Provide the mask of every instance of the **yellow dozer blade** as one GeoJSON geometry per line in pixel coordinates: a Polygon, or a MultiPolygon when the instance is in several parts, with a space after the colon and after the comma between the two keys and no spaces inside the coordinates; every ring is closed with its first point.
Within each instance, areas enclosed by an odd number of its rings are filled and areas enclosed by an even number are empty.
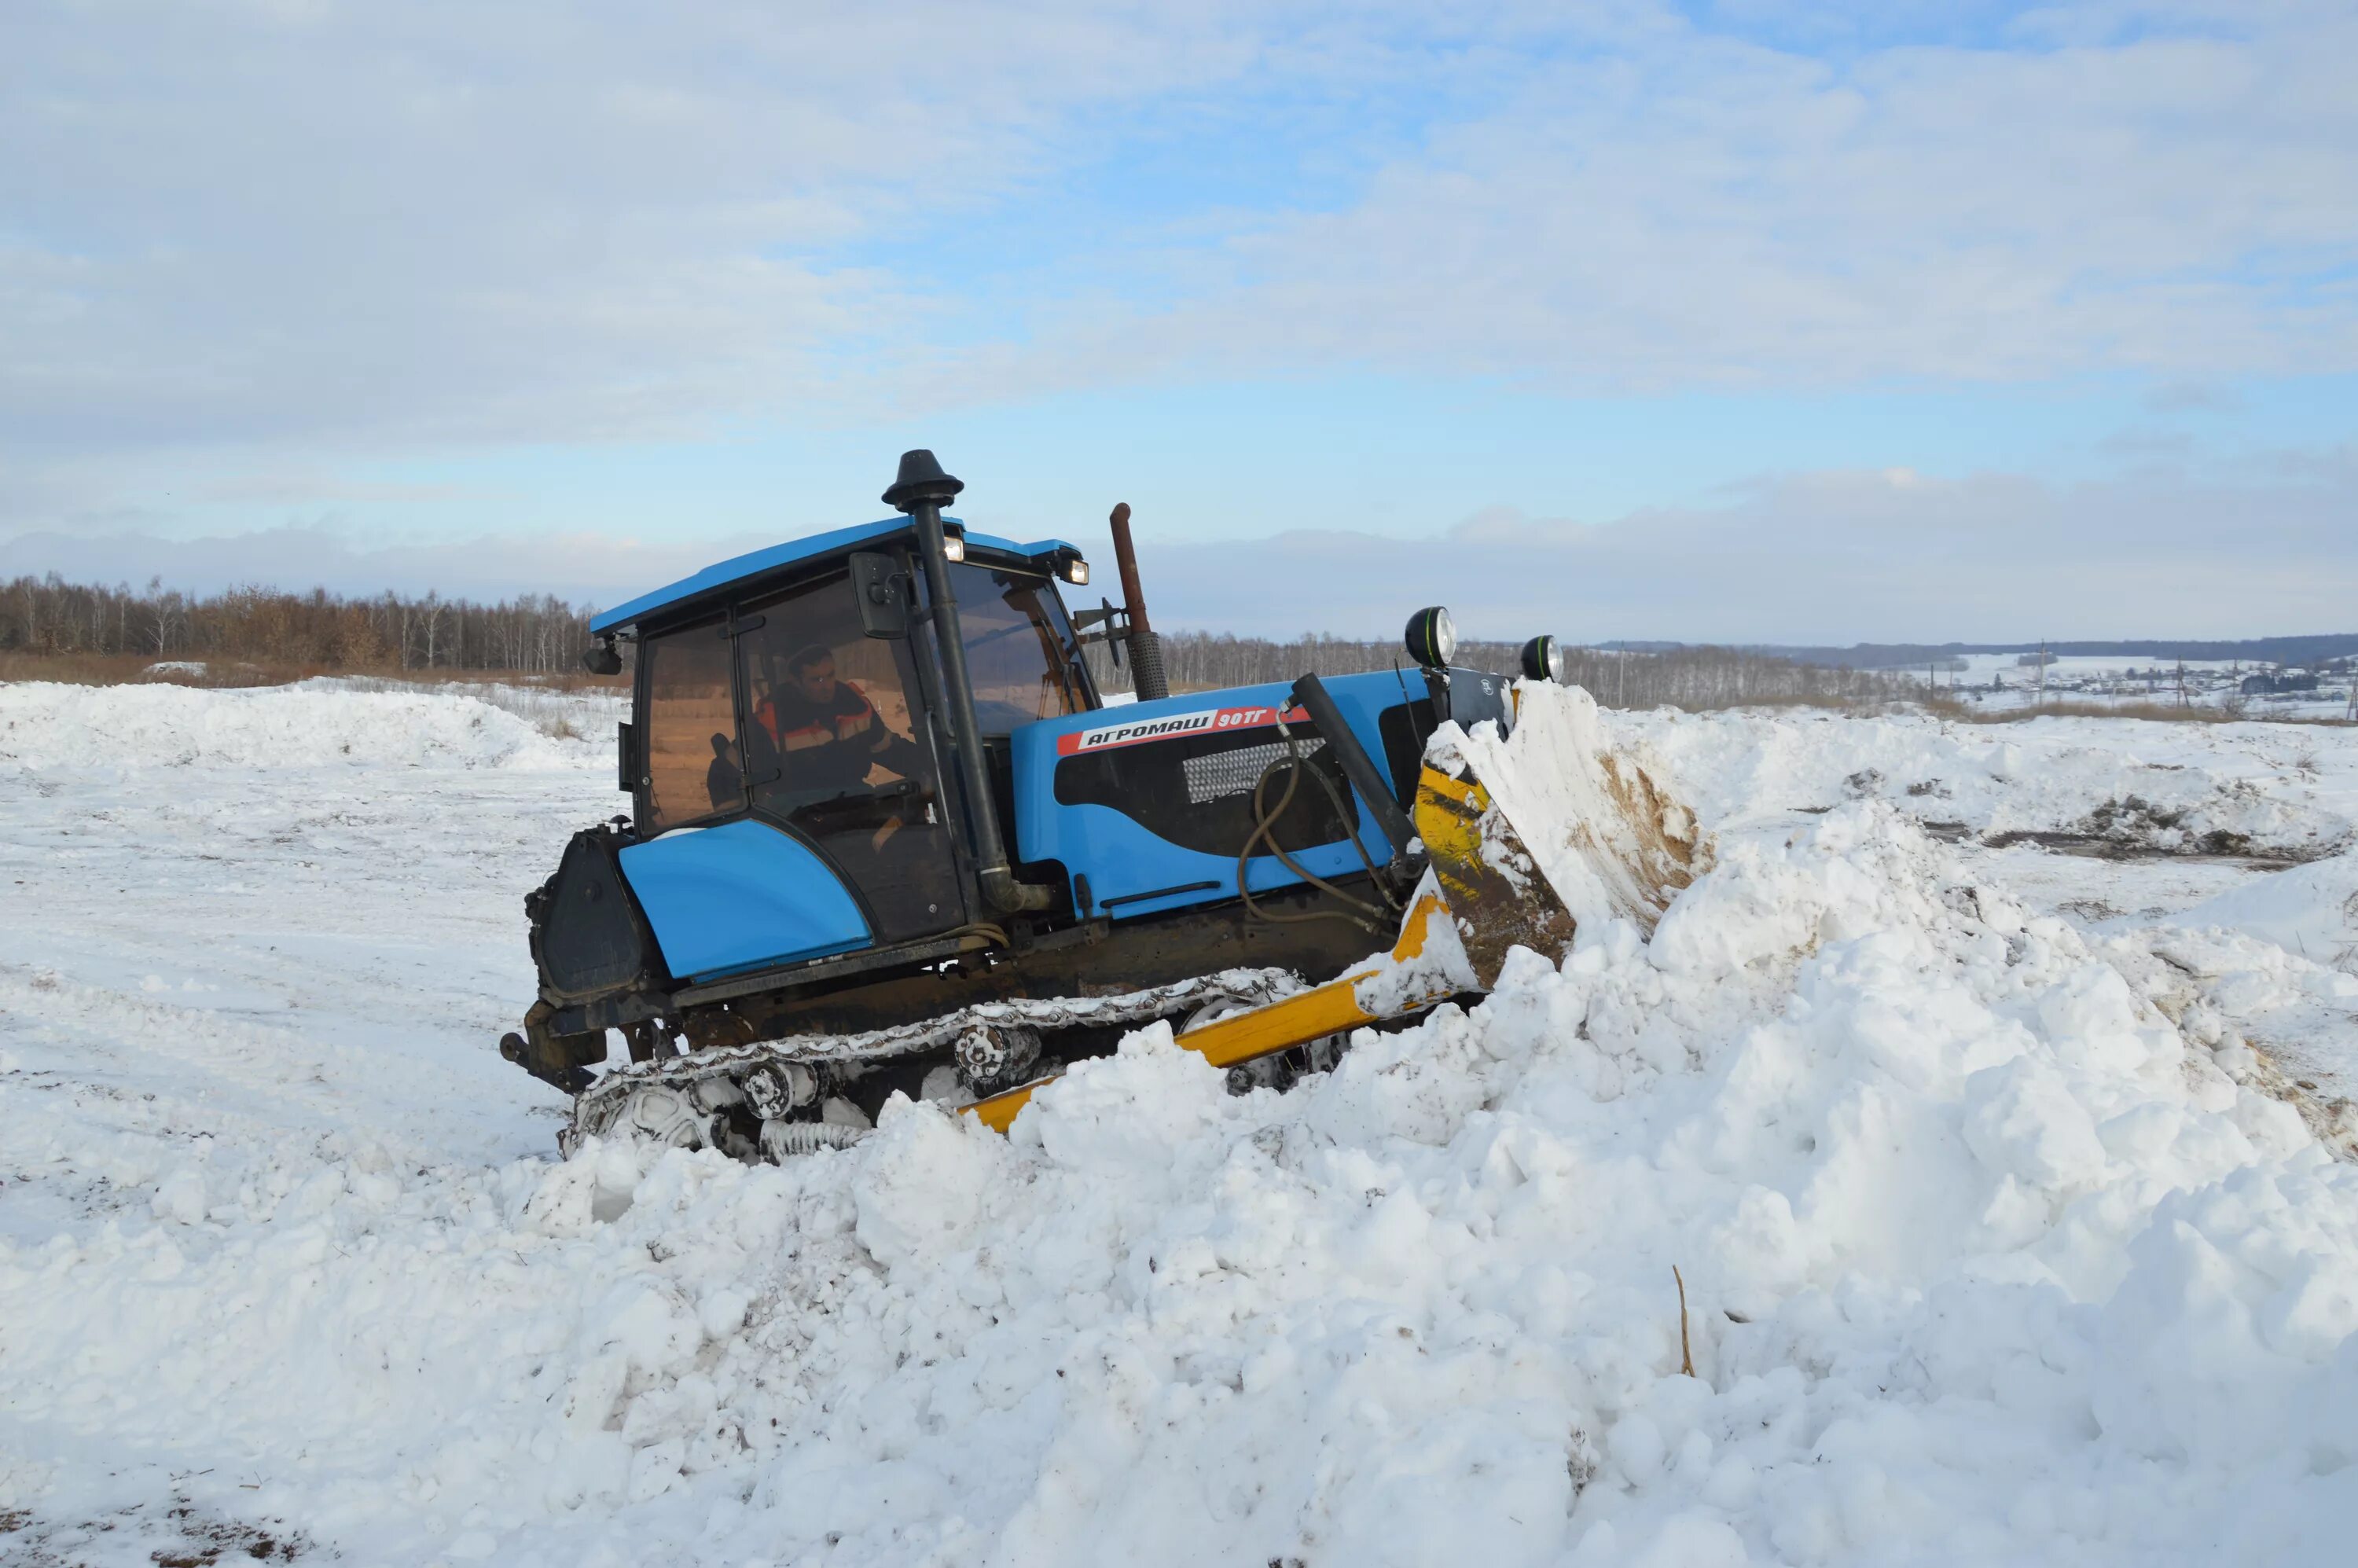
{"type": "MultiPolygon", "coordinates": [[[[1634,762],[1609,750],[1594,700],[1579,688],[1525,683],[1517,687],[1517,719],[1509,737],[1486,723],[1470,734],[1445,724],[1427,750],[1412,815],[1429,863],[1392,946],[1324,985],[1184,1031],[1176,1042],[1221,1067],[1233,1066],[1358,1027],[1418,1013],[1454,995],[1486,992],[1494,986],[1509,948],[1522,946],[1556,960],[1583,923],[1626,918],[1649,935],[1673,896],[1706,867],[1708,852],[1693,817],[1634,762]]],[[[988,1126],[1005,1131],[1044,1079],[978,1102],[967,1109],[988,1126]]]]}

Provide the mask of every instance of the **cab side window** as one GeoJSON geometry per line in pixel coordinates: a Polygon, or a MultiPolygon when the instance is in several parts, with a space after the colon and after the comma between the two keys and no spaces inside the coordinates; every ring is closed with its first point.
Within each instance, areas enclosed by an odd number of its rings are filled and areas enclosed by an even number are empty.
{"type": "Polygon", "coordinates": [[[717,621],[648,639],[641,650],[647,699],[643,731],[646,765],[645,810],[641,830],[650,835],[742,806],[730,643],[717,621]]]}
{"type": "Polygon", "coordinates": [[[919,738],[909,694],[908,643],[865,636],[845,578],[838,577],[748,610],[763,622],[738,640],[748,715],[745,740],[756,804],[783,816],[827,801],[876,793],[896,784],[931,784],[931,761],[919,738]]]}

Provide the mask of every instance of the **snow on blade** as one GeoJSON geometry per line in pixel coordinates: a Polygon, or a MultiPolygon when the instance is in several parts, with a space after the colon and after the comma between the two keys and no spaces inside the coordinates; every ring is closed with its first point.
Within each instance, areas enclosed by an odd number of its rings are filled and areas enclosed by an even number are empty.
{"type": "MultiPolygon", "coordinates": [[[[1650,933],[1672,893],[1688,881],[1697,832],[1687,809],[1664,796],[1635,758],[1617,749],[1590,695],[1580,687],[1525,681],[1517,684],[1518,714],[1508,737],[1486,721],[1469,733],[1445,723],[1435,734],[1427,754],[1442,766],[1466,768],[1484,785],[1579,926],[1627,919],[1650,933]]],[[[1525,869],[1503,863],[1495,868],[1513,881],[1526,874],[1525,869]]]]}
{"type": "MultiPolygon", "coordinates": [[[[1518,953],[1487,1002],[1358,1043],[1331,1076],[1240,1098],[1158,1025],[1041,1093],[1010,1138],[904,1103],[858,1147],[774,1168],[605,1145],[568,1162],[526,1156],[557,1125],[555,1099],[488,1056],[492,1022],[530,989],[514,898],[563,834],[541,795],[579,787],[578,814],[611,800],[597,772],[528,778],[448,763],[369,769],[371,830],[312,821],[314,785],[237,762],[189,762],[169,790],[65,777],[88,752],[71,711],[13,707],[23,780],[0,798],[0,881],[43,912],[0,971],[0,1556],[169,1555],[192,1519],[291,1541],[341,1563],[2342,1563],[2358,1492],[2358,1180],[2253,1073],[2235,999],[2147,951],[2146,928],[2087,931],[2007,892],[1988,854],[1933,841],[1881,798],[1741,822],[1705,811],[1717,855],[1646,938],[1600,887],[1562,965],[1518,953]],[[358,912],[414,941],[455,929],[432,969],[323,963],[316,943],[358,912]],[[115,897],[139,866],[180,878],[168,899],[115,897]],[[173,854],[205,803],[210,862],[173,854]],[[480,1030],[485,1076],[443,1057],[480,1030]]],[[[1781,757],[1896,745],[1879,731],[1645,720],[1698,802],[1767,735],[1781,757]]],[[[1525,796],[1518,827],[1541,839],[1574,825],[1525,796]]],[[[2336,779],[2358,750],[2334,733],[2314,742],[2336,779]]]]}

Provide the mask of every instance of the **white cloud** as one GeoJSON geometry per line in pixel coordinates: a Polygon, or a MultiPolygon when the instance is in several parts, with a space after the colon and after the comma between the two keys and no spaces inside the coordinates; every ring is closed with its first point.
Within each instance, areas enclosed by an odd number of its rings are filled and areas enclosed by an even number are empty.
{"type": "Polygon", "coordinates": [[[1235,238],[1225,284],[1151,319],[1120,314],[1076,327],[1036,373],[1052,383],[1092,364],[1221,373],[1357,363],[1436,374],[1486,373],[1584,390],[2045,379],[2125,369],[2182,380],[2357,368],[2358,108],[2346,77],[2358,50],[2358,16],[2344,6],[2288,5],[2123,27],[2086,41],[2020,49],[1890,46],[1827,61],[1676,27],[1577,39],[1490,114],[1442,129],[1422,154],[1383,169],[1361,201],[1235,238]]]}
{"type": "Polygon", "coordinates": [[[1383,372],[1595,391],[2039,380],[2128,369],[2183,386],[2358,366],[2358,109],[2343,81],[2358,23],[2343,5],[2088,6],[1999,24],[1984,7],[1725,5],[1699,25],[1653,0],[1502,5],[1459,15],[1406,4],[848,5],[406,4],[125,2],[8,6],[0,27],[0,529],[121,526],[128,495],[194,497],[223,471],[316,473],[333,491],[340,464],[507,446],[671,441],[776,417],[845,425],[1113,384],[1383,372]],[[1063,183],[1144,124],[1188,155],[1194,128],[1266,125],[1265,168],[1203,167],[1131,233],[1075,224],[1063,183]],[[959,276],[959,232],[983,221],[1033,232],[1055,261],[971,285],[959,276]],[[1371,170],[1355,104],[1380,105],[1406,153],[1371,170]]]}
{"type": "Polygon", "coordinates": [[[990,201],[1055,158],[1057,130],[1077,108],[1215,77],[1235,60],[1217,15],[1046,4],[1011,13],[965,6],[766,5],[731,0],[677,7],[421,0],[398,6],[150,4],[10,8],[0,40],[0,416],[16,443],[71,448],[285,439],[373,443],[635,438],[674,434],[714,415],[816,401],[786,392],[834,375],[897,321],[919,335],[941,304],[911,297],[882,272],[843,264],[840,248],[990,201]]]}

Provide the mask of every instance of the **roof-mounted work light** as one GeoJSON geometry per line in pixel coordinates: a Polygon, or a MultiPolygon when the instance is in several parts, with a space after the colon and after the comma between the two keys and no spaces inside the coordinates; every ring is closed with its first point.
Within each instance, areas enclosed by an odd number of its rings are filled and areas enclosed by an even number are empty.
{"type": "Polygon", "coordinates": [[[1521,672],[1526,678],[1560,684],[1563,681],[1566,670],[1566,658],[1559,640],[1551,635],[1542,634],[1529,641],[1521,650],[1520,661],[1521,672]]]}
{"type": "Polygon", "coordinates": [[[1409,620],[1404,637],[1406,651],[1420,666],[1429,669],[1445,667],[1454,656],[1458,643],[1453,622],[1445,607],[1434,606],[1420,610],[1409,620]]]}

